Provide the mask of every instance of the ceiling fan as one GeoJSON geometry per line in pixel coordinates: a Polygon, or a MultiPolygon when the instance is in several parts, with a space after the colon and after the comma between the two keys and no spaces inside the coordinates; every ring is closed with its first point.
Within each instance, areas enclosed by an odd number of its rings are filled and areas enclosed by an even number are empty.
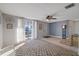
{"type": "MultiPolygon", "coordinates": [[[[54,15],[50,15],[46,16],[47,21],[51,20],[55,20],[59,18],[55,17],[57,13],[57,11],[54,15]]],[[[66,9],[68,9],[74,7],[76,5],[73,3],[70,4],[64,7],[66,9]]]]}
{"type": "Polygon", "coordinates": [[[53,17],[54,16],[49,15],[45,18],[49,20],[54,19],[58,19],[53,17]]]}

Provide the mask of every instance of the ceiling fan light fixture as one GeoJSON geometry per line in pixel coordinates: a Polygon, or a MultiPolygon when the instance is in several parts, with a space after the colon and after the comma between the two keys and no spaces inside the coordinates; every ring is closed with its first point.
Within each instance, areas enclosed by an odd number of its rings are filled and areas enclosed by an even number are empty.
{"type": "Polygon", "coordinates": [[[51,21],[48,19],[46,19],[46,21],[51,21]]]}

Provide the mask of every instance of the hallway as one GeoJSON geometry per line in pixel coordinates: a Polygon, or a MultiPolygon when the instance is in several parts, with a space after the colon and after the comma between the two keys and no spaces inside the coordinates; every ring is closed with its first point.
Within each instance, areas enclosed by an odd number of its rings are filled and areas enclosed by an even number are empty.
{"type": "Polygon", "coordinates": [[[72,51],[67,50],[54,44],[52,44],[43,40],[27,40],[29,41],[25,42],[25,44],[19,48],[17,49],[15,53],[17,53],[14,55],[19,56],[76,56],[78,54],[72,51]]]}

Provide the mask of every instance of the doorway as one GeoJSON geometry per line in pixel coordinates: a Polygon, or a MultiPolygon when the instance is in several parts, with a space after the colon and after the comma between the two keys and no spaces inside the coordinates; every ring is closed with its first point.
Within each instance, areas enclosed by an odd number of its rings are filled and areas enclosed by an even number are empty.
{"type": "Polygon", "coordinates": [[[24,27],[25,31],[24,29],[25,35],[25,39],[32,39],[32,30],[33,26],[32,25],[32,21],[28,20],[25,20],[25,26],[24,27]]]}
{"type": "Polygon", "coordinates": [[[66,39],[66,33],[67,27],[66,29],[67,25],[63,25],[62,30],[62,39],[66,39]]]}
{"type": "Polygon", "coordinates": [[[24,29],[25,35],[25,39],[36,39],[37,37],[37,21],[27,20],[25,20],[25,24],[24,27],[25,31],[24,29]]]}

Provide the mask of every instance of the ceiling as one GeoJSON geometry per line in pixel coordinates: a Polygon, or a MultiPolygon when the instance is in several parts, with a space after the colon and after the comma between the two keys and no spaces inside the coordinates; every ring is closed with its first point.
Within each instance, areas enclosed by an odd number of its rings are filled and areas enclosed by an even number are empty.
{"type": "Polygon", "coordinates": [[[65,6],[69,5],[69,3],[0,3],[0,10],[5,13],[8,14],[17,16],[24,17],[30,19],[44,21],[46,21],[46,16],[48,15],[52,15],[56,13],[57,13],[56,16],[61,18],[58,18],[58,20],[54,20],[52,21],[66,20],[71,19],[75,20],[73,19],[77,20],[75,19],[79,20],[79,4],[76,4],[76,6],[71,8],[67,10],[64,9],[65,6]]]}

